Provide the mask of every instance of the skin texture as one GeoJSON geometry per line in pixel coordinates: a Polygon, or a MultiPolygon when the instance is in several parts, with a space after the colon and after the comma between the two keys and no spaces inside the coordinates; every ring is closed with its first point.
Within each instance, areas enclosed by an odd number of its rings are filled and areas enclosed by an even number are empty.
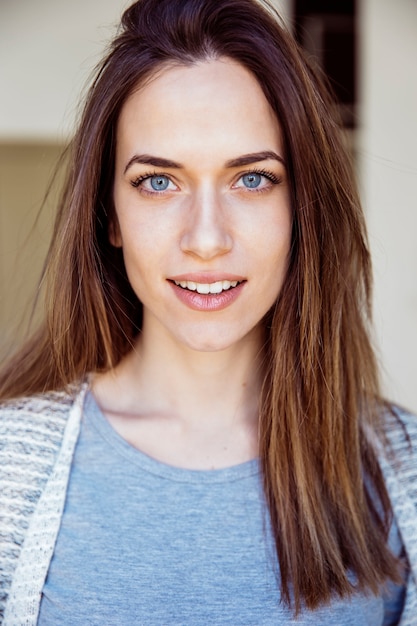
{"type": "Polygon", "coordinates": [[[257,454],[256,423],[262,340],[261,319],[275,302],[285,277],[290,245],[291,217],[280,127],[254,77],[240,65],[226,58],[188,66],[167,67],[126,101],[118,123],[114,193],[117,221],[112,227],[111,242],[122,247],[129,279],[144,308],[143,329],[136,347],[112,373],[96,378],[95,395],[114,427],[135,446],[164,461],[187,466],[215,467],[245,460],[257,454]],[[173,280],[211,284],[227,280],[241,283],[233,290],[205,296],[174,285],[173,280]],[[172,429],[169,452],[159,440],[167,438],[167,430],[172,429]],[[185,434],[186,429],[198,432],[197,438],[185,434]]]}

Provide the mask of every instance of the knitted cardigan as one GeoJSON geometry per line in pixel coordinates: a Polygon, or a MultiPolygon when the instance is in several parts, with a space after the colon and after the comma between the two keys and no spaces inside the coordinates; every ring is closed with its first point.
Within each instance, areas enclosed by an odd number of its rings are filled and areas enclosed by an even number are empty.
{"type": "MultiPolygon", "coordinates": [[[[79,432],[85,394],[87,389],[86,384],[74,394],[60,392],[8,402],[0,410],[0,623],[9,626],[36,625],[43,586],[53,553],[63,511],[73,455],[79,432]]],[[[417,626],[417,419],[401,412],[401,419],[406,428],[408,438],[400,424],[393,422],[388,433],[392,448],[390,456],[380,453],[380,462],[410,566],[405,605],[400,626],[417,626]]]]}

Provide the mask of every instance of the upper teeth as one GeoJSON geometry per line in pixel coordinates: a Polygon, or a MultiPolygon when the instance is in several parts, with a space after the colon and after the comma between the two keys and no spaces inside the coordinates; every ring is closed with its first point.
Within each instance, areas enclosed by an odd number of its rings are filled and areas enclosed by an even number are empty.
{"type": "Polygon", "coordinates": [[[196,291],[201,294],[216,294],[220,293],[224,290],[228,290],[232,287],[236,287],[239,281],[232,281],[224,280],[211,283],[199,283],[191,281],[174,281],[176,285],[181,287],[192,291],[196,291]]]}

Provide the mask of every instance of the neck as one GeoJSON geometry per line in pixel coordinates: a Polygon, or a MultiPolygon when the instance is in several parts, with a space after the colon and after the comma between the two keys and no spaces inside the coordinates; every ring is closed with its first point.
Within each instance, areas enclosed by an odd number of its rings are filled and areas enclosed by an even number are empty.
{"type": "Polygon", "coordinates": [[[257,403],[260,388],[261,344],[258,331],[254,336],[228,349],[214,352],[200,352],[170,343],[165,338],[160,342],[157,337],[141,336],[134,349],[115,370],[115,382],[123,386],[127,409],[139,406],[143,407],[147,406],[154,411],[170,414],[185,421],[196,421],[208,420],[213,427],[218,423],[224,427],[225,421],[238,419],[247,420],[257,415],[257,403]]]}
{"type": "Polygon", "coordinates": [[[258,454],[258,405],[262,375],[262,349],[261,333],[255,330],[250,336],[225,350],[210,352],[200,352],[170,341],[166,337],[141,335],[135,347],[112,372],[97,376],[93,384],[93,391],[102,409],[118,432],[132,444],[155,458],[171,464],[194,468],[207,468],[229,466],[252,458],[258,454]]]}

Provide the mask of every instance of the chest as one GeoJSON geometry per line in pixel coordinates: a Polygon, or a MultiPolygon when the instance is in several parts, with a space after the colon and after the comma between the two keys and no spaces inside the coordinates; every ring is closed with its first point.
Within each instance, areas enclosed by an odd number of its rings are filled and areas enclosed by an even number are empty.
{"type": "MultiPolygon", "coordinates": [[[[215,472],[185,471],[162,465],[146,457],[106,431],[99,437],[95,429],[84,426],[76,452],[62,522],[42,597],[39,624],[103,624],[164,626],[168,625],[250,624],[259,626],[292,622],[292,615],[279,601],[279,574],[256,462],[215,472]]],[[[301,626],[314,623],[327,624],[379,626],[383,623],[383,600],[379,597],[356,596],[351,602],[339,601],[314,613],[302,615],[296,623],[301,626]]]]}

